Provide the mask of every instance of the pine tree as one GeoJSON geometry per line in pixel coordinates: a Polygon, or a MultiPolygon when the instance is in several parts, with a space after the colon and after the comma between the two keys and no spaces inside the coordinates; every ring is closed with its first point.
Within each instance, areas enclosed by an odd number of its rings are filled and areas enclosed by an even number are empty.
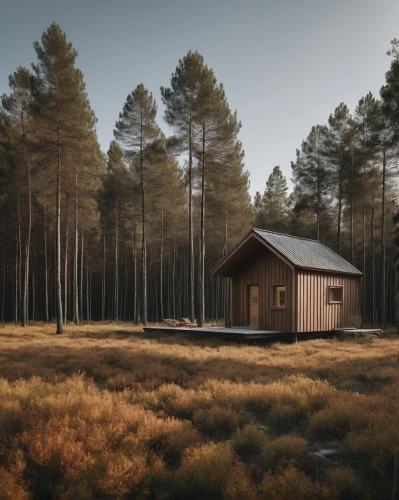
{"type": "Polygon", "coordinates": [[[306,140],[302,142],[301,150],[297,150],[296,157],[296,163],[292,162],[293,180],[296,191],[296,202],[297,210],[300,206],[308,208],[315,215],[316,221],[316,229],[315,233],[316,239],[320,240],[321,234],[322,219],[328,223],[330,202],[331,173],[326,158],[326,145],[327,127],[318,125],[312,128],[306,140]]]}
{"type": "Polygon", "coordinates": [[[126,157],[130,159],[140,173],[140,180],[142,203],[142,297],[143,325],[147,324],[148,305],[147,302],[147,252],[146,229],[146,179],[145,168],[149,161],[149,157],[155,140],[159,135],[160,131],[155,121],[157,109],[156,104],[152,96],[144,86],[140,83],[132,93],[128,95],[123,110],[120,114],[115,126],[114,135],[124,149],[126,157]]]}
{"type": "Polygon", "coordinates": [[[225,171],[228,164],[230,154],[234,153],[237,138],[241,125],[237,118],[237,114],[230,111],[225,94],[223,86],[217,84],[213,71],[204,66],[201,76],[201,88],[198,99],[198,111],[195,121],[198,125],[199,131],[199,140],[195,147],[195,152],[201,172],[200,233],[200,258],[199,287],[199,326],[202,326],[205,320],[205,193],[221,180],[226,173],[225,171]]]}
{"type": "Polygon", "coordinates": [[[267,181],[261,203],[262,207],[258,216],[257,226],[264,229],[282,232],[287,232],[289,229],[291,210],[290,203],[290,199],[288,195],[288,188],[286,180],[279,166],[275,166],[267,181]]]}
{"type": "MultiPolygon", "coordinates": [[[[9,78],[9,85],[12,91],[10,96],[3,95],[1,100],[3,108],[7,115],[15,126],[17,131],[18,137],[16,145],[15,155],[19,170],[18,179],[18,196],[25,198],[27,227],[23,228],[24,250],[20,249],[21,259],[23,254],[23,277],[22,281],[19,285],[22,291],[21,310],[21,325],[24,326],[28,323],[29,289],[29,271],[32,225],[32,111],[31,107],[32,99],[32,75],[26,68],[20,67],[9,78]]],[[[18,265],[22,265],[22,261],[18,265]]]]}
{"type": "Polygon", "coordinates": [[[193,211],[193,162],[198,130],[196,125],[199,105],[199,96],[201,89],[202,75],[204,67],[203,58],[199,53],[190,51],[179,63],[171,79],[171,88],[161,87],[162,100],[166,108],[164,117],[167,124],[174,128],[175,134],[175,149],[178,154],[188,154],[188,227],[189,255],[188,277],[189,285],[189,316],[191,321],[195,321],[194,266],[193,211]]]}
{"type": "Polygon", "coordinates": [[[82,147],[87,145],[87,139],[94,124],[93,114],[89,106],[82,74],[74,65],[77,54],[71,43],[66,40],[66,35],[54,22],[43,35],[40,43],[35,41],[34,46],[38,59],[38,64],[34,66],[35,74],[35,91],[33,107],[35,136],[34,137],[35,149],[38,153],[36,159],[39,165],[39,180],[43,191],[47,191],[43,196],[55,197],[54,207],[56,231],[56,302],[57,334],[62,333],[63,314],[62,309],[61,266],[61,240],[62,200],[65,188],[72,185],[76,167],[80,160],[82,147]]]}
{"type": "Polygon", "coordinates": [[[337,200],[337,251],[339,255],[341,254],[342,236],[342,220],[344,196],[344,190],[349,162],[348,157],[345,140],[349,131],[350,113],[348,107],[342,102],[330,116],[328,122],[329,124],[327,138],[327,160],[332,173],[333,182],[336,185],[335,196],[337,200]]]}
{"type": "Polygon", "coordinates": [[[359,164],[361,192],[362,220],[361,224],[362,228],[362,268],[363,276],[362,285],[363,307],[363,321],[366,317],[367,289],[366,284],[368,280],[366,261],[366,241],[368,240],[366,228],[367,212],[372,210],[372,194],[375,189],[375,170],[374,166],[375,158],[375,147],[377,138],[376,129],[376,120],[380,111],[378,102],[370,92],[366,96],[360,99],[356,108],[354,116],[354,121],[358,127],[357,144],[359,159],[359,164]]]}

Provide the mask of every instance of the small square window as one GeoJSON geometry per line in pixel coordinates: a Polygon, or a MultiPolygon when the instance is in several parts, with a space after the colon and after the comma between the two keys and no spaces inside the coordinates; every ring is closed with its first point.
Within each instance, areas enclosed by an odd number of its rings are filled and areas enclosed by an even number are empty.
{"type": "Polygon", "coordinates": [[[329,299],[329,303],[342,303],[343,291],[343,287],[341,286],[329,286],[329,296],[328,294],[329,299]]]}
{"type": "Polygon", "coordinates": [[[273,307],[286,307],[286,286],[284,285],[278,285],[273,287],[273,292],[274,290],[273,297],[273,307]]]}

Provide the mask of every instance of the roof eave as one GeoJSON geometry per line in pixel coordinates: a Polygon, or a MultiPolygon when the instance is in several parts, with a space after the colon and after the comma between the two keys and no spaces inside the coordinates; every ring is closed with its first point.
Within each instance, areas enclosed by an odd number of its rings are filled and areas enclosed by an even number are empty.
{"type": "Polygon", "coordinates": [[[307,267],[299,266],[295,266],[295,268],[301,271],[308,271],[315,272],[328,273],[333,274],[348,275],[361,278],[364,274],[359,271],[353,272],[333,270],[324,269],[307,267]]]}

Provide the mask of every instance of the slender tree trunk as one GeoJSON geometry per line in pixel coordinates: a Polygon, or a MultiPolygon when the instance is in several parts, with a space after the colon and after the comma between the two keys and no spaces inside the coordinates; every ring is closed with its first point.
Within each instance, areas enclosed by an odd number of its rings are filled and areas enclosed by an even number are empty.
{"type": "Polygon", "coordinates": [[[24,125],[24,118],[22,118],[24,153],[24,158],[27,170],[28,205],[28,227],[27,238],[25,247],[24,264],[23,298],[22,303],[22,312],[21,310],[22,317],[21,326],[27,325],[29,318],[29,273],[30,253],[32,218],[32,204],[31,181],[31,168],[27,148],[27,144],[26,133],[24,125]]]}
{"type": "Polygon", "coordinates": [[[372,254],[372,261],[371,265],[372,269],[371,274],[371,279],[372,301],[372,328],[375,324],[375,312],[376,308],[375,291],[375,250],[374,227],[374,218],[375,214],[374,201],[374,193],[372,193],[372,202],[371,225],[371,232],[372,254]]]}
{"type": "Polygon", "coordinates": [[[342,169],[340,166],[339,179],[339,187],[338,208],[338,221],[337,242],[337,251],[338,255],[341,255],[341,233],[342,211],[342,169]]]}
{"type": "Polygon", "coordinates": [[[201,197],[201,210],[200,233],[200,266],[199,301],[199,316],[198,325],[202,327],[205,320],[205,169],[206,165],[205,150],[205,125],[203,121],[202,128],[202,174],[201,197]]]}
{"type": "Polygon", "coordinates": [[[127,294],[128,271],[126,252],[126,248],[125,247],[124,254],[124,268],[125,272],[124,275],[124,289],[123,308],[123,320],[126,321],[126,316],[127,294]]]}
{"type": "Polygon", "coordinates": [[[49,323],[49,305],[48,282],[48,266],[47,243],[47,202],[45,202],[44,225],[44,255],[45,263],[44,261],[45,267],[45,317],[46,323],[49,323]]]}
{"type": "MultiPolygon", "coordinates": [[[[223,289],[224,299],[224,308],[225,328],[231,328],[230,307],[230,302],[229,298],[230,292],[229,282],[229,278],[224,278],[224,285],[223,289]]],[[[226,256],[228,251],[228,217],[227,206],[225,212],[225,233],[224,252],[224,256],[226,256]]]]}
{"type": "Polygon", "coordinates": [[[19,313],[17,307],[16,311],[17,315],[16,318],[16,322],[18,322],[18,314],[22,315],[20,316],[21,324],[24,323],[24,320],[22,312],[23,308],[22,303],[22,260],[22,249],[21,226],[20,200],[20,199],[19,182],[17,182],[17,201],[18,223],[18,295],[19,313]]]}
{"type": "Polygon", "coordinates": [[[176,319],[176,244],[175,237],[174,235],[173,250],[172,273],[172,314],[174,319],[176,319]]]}
{"type": "Polygon", "coordinates": [[[363,302],[362,309],[363,323],[366,319],[366,300],[367,296],[366,277],[366,177],[365,164],[363,170],[363,182],[362,205],[362,270],[363,274],[362,283],[362,292],[363,302]]]}
{"type": "Polygon", "coordinates": [[[82,228],[81,233],[81,251],[80,272],[80,305],[81,319],[83,322],[83,315],[84,311],[83,306],[83,292],[84,266],[84,232],[82,228]]]}
{"type": "Polygon", "coordinates": [[[74,257],[73,280],[73,308],[74,324],[78,326],[80,325],[79,310],[79,305],[78,274],[78,261],[79,243],[78,222],[79,224],[78,201],[78,175],[75,171],[75,234],[74,257]]]}
{"type": "MultiPolygon", "coordinates": [[[[161,199],[161,236],[160,259],[160,314],[161,320],[163,319],[164,315],[163,292],[163,259],[164,247],[164,224],[163,201],[163,196],[161,199]]],[[[158,321],[158,316],[157,319],[158,321]]]]}
{"type": "Polygon", "coordinates": [[[86,254],[86,304],[86,311],[87,321],[90,321],[90,296],[89,279],[90,275],[89,266],[89,252],[87,247],[86,254]]]}
{"type": "Polygon", "coordinates": [[[321,206],[320,208],[321,202],[321,194],[320,165],[320,136],[319,127],[318,130],[318,143],[317,148],[318,146],[317,161],[317,202],[316,225],[316,239],[320,241],[320,216],[321,206]]]}
{"type": "Polygon", "coordinates": [[[105,304],[106,282],[106,249],[105,228],[105,217],[104,215],[103,222],[103,249],[102,276],[102,301],[101,316],[103,322],[105,319],[105,304]]]}
{"type": "Polygon", "coordinates": [[[351,178],[350,195],[351,199],[350,204],[350,235],[351,257],[351,264],[355,263],[354,262],[354,207],[353,184],[354,180],[353,176],[354,174],[354,170],[353,161],[354,163],[353,154],[353,150],[351,153],[351,178]]]}
{"type": "Polygon", "coordinates": [[[142,321],[143,325],[147,325],[147,308],[148,310],[147,301],[147,259],[146,236],[145,207],[145,197],[144,174],[143,142],[143,114],[141,111],[141,119],[140,124],[141,128],[140,135],[140,157],[141,179],[142,207],[142,281],[143,279],[142,288],[142,294],[143,316],[142,321]]]}
{"type": "Polygon", "coordinates": [[[119,278],[118,245],[118,241],[119,237],[118,232],[118,201],[116,201],[115,206],[115,269],[114,292],[114,320],[119,321],[119,278]]]}
{"type": "Polygon", "coordinates": [[[1,311],[1,321],[3,324],[5,320],[4,315],[5,305],[6,285],[6,267],[5,263],[4,244],[4,239],[3,239],[2,268],[2,290],[1,311]]]}
{"type": "Polygon", "coordinates": [[[134,231],[133,252],[133,256],[134,278],[134,295],[133,299],[134,307],[134,322],[137,326],[138,324],[138,313],[137,302],[138,304],[137,297],[137,259],[136,238],[136,218],[134,215],[134,231]]]}
{"type": "MultiPolygon", "coordinates": [[[[35,271],[34,273],[35,266],[33,262],[32,282],[32,319],[34,322],[37,316],[36,313],[36,297],[35,282],[34,277],[35,279],[35,271]]],[[[33,249],[33,253],[35,254],[35,249],[33,249]]]]}
{"type": "Polygon", "coordinates": [[[68,260],[69,254],[68,256],[69,240],[69,194],[67,195],[66,210],[66,219],[65,242],[65,249],[64,272],[64,325],[67,321],[68,303],[68,260]]]}
{"type": "Polygon", "coordinates": [[[362,203],[362,271],[363,275],[362,282],[362,314],[363,324],[366,320],[366,304],[367,298],[366,275],[366,158],[365,135],[365,117],[363,113],[362,126],[362,152],[363,170],[362,203]]]}
{"type": "Polygon", "coordinates": [[[193,229],[192,197],[192,166],[193,162],[192,139],[192,115],[191,104],[190,106],[189,129],[189,200],[189,268],[188,272],[189,300],[189,313],[190,319],[193,323],[195,320],[195,295],[194,272],[194,252],[193,229]]]}
{"type": "Polygon", "coordinates": [[[57,182],[56,205],[56,306],[57,328],[56,333],[59,334],[63,333],[62,322],[62,299],[61,276],[61,156],[60,133],[60,127],[58,124],[57,134],[58,132],[57,143],[57,182]]]}
{"type": "MultiPolygon", "coordinates": [[[[18,287],[19,289],[18,274],[19,263],[18,254],[18,237],[16,237],[15,259],[15,284],[14,305],[14,320],[16,324],[18,321],[18,287]]],[[[4,254],[4,243],[3,246],[3,260],[5,259],[4,254]]]]}
{"type": "Polygon", "coordinates": [[[382,184],[382,204],[381,211],[382,209],[381,219],[381,325],[382,329],[386,329],[386,283],[385,260],[386,249],[385,244],[385,202],[386,180],[386,154],[385,145],[384,143],[383,156],[383,161],[382,184]]]}

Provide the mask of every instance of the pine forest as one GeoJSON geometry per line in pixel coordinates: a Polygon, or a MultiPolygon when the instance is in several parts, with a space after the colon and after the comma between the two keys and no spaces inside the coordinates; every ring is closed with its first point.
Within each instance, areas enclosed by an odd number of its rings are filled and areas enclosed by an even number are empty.
{"type": "Polygon", "coordinates": [[[131,91],[115,114],[114,138],[106,153],[102,152],[96,134],[96,117],[85,89],[84,76],[77,66],[77,52],[60,27],[53,23],[34,46],[37,58],[30,69],[19,66],[9,77],[9,92],[1,97],[0,127],[0,321],[26,324],[37,321],[56,322],[57,333],[62,333],[65,322],[107,320],[139,323],[158,322],[165,318],[187,317],[201,325],[208,321],[223,322],[227,316],[229,291],[223,279],[211,275],[212,268],[254,227],[320,240],[362,271],[363,323],[383,326],[396,324],[396,265],[399,228],[397,179],[399,154],[399,41],[392,40],[385,79],[379,95],[361,95],[353,111],[341,102],[323,124],[315,124],[293,154],[291,193],[281,167],[268,165],[264,150],[265,189],[259,189],[251,202],[250,179],[241,142],[239,113],[230,108],[223,85],[198,52],[188,52],[159,84],[165,113],[160,117],[154,97],[142,82],[131,82],[131,91]],[[173,133],[167,137],[160,128],[165,123],[173,133]]]}

